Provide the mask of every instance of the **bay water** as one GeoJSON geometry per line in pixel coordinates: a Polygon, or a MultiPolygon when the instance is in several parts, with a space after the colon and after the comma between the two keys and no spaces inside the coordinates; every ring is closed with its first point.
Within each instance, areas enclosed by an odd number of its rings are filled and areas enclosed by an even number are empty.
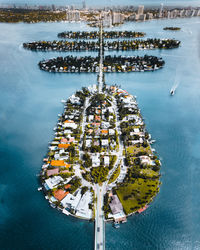
{"type": "MultiPolygon", "coordinates": [[[[93,73],[69,74],[57,74],[40,71],[37,64],[40,60],[58,56],[72,55],[97,55],[97,52],[68,52],[64,53],[54,52],[31,52],[22,48],[22,43],[37,40],[52,40],[57,39],[57,33],[67,30],[93,30],[82,23],[67,23],[12,24],[0,24],[0,160],[0,249],[93,249],[94,224],[66,216],[49,206],[42,193],[37,191],[39,184],[37,175],[40,171],[43,158],[47,152],[48,144],[53,138],[53,130],[58,119],[57,115],[63,112],[63,106],[59,100],[68,98],[75,91],[83,87],[96,83],[97,75],[93,73]]],[[[117,28],[130,30],[143,31],[147,33],[146,37],[173,38],[181,40],[181,47],[173,50],[160,50],[125,52],[106,52],[106,54],[131,55],[142,55],[146,54],[162,57],[166,63],[163,69],[154,72],[106,73],[105,78],[107,84],[119,84],[124,89],[137,97],[139,106],[149,132],[156,141],[154,146],[162,162],[162,184],[160,192],[150,206],[144,213],[130,217],[127,223],[121,225],[120,229],[114,229],[111,224],[106,224],[106,249],[200,249],[200,218],[199,214],[200,200],[199,194],[200,186],[199,182],[200,170],[200,47],[200,19],[195,17],[190,19],[159,20],[137,23],[127,23],[117,28]],[[163,31],[164,26],[178,26],[182,28],[179,32],[163,31]],[[173,97],[168,93],[174,84],[177,88],[173,97]]]]}

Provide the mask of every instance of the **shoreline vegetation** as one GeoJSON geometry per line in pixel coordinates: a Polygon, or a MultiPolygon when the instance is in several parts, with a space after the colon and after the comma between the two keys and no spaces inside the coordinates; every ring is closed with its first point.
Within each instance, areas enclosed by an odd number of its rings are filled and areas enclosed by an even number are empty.
{"type": "MultiPolygon", "coordinates": [[[[180,45],[180,41],[172,39],[156,39],[151,38],[153,39],[139,40],[141,39],[135,40],[128,40],[108,41],[104,41],[104,50],[112,51],[115,50],[119,51],[120,50],[125,51],[130,50],[163,49],[169,49],[178,48],[180,45]]],[[[58,41],[36,41],[27,43],[23,43],[23,47],[30,50],[35,51],[89,51],[99,51],[100,45],[99,41],[93,41],[89,42],[83,41],[70,41],[60,40],[58,41]]]]}
{"type": "Polygon", "coordinates": [[[76,22],[82,21],[93,27],[99,27],[99,21],[102,12],[105,13],[106,18],[105,26],[110,26],[112,27],[120,25],[126,22],[139,22],[163,19],[187,18],[198,17],[200,16],[200,7],[183,7],[173,8],[169,6],[165,6],[161,11],[160,6],[151,7],[147,7],[142,6],[144,9],[138,14],[138,9],[132,6],[121,7],[113,6],[115,10],[110,6],[106,11],[100,8],[93,8],[89,9],[81,8],[70,8],[66,6],[46,5],[47,6],[36,5],[32,6],[28,5],[22,5],[18,6],[15,4],[4,4],[0,9],[0,22],[9,23],[25,22],[26,23],[49,22],[57,22],[61,21],[76,22]]]}
{"type": "MultiPolygon", "coordinates": [[[[99,32],[95,31],[88,32],[84,31],[80,32],[67,31],[65,32],[58,33],[58,37],[60,38],[75,39],[99,39],[99,32]]],[[[147,34],[143,32],[127,31],[103,31],[103,35],[104,39],[108,39],[123,38],[132,38],[143,37],[147,34]]]]}
{"type": "MultiPolygon", "coordinates": [[[[152,71],[162,68],[165,63],[163,59],[153,56],[146,55],[142,57],[137,56],[133,57],[117,56],[105,56],[104,63],[103,71],[108,73],[111,72],[123,72],[146,71],[152,71]]],[[[48,60],[40,61],[38,65],[40,69],[46,71],[50,72],[69,73],[93,72],[99,73],[99,57],[90,57],[92,56],[85,57],[76,57],[69,56],[65,57],[59,57],[48,60]]]]}
{"type": "Polygon", "coordinates": [[[165,30],[178,31],[182,29],[179,27],[164,27],[163,30],[165,30]]]}
{"type": "Polygon", "coordinates": [[[29,23],[48,22],[53,22],[66,21],[66,11],[62,11],[56,12],[57,11],[38,10],[37,10],[17,9],[0,9],[0,22],[7,23],[16,23],[20,22],[29,23]]]}
{"type": "Polygon", "coordinates": [[[52,207],[61,210],[64,214],[90,220],[94,219],[95,209],[95,183],[101,185],[106,182],[107,188],[105,192],[103,210],[104,208],[105,218],[108,221],[112,219],[116,222],[125,221],[127,216],[144,211],[159,191],[161,183],[159,179],[161,163],[151,147],[151,136],[146,130],[145,125],[136,101],[136,97],[132,96],[126,91],[115,85],[109,86],[104,84],[102,93],[99,93],[98,86],[94,85],[87,87],[83,87],[82,90],[76,92],[66,100],[62,100],[64,107],[64,112],[59,117],[56,127],[54,128],[55,136],[50,144],[49,149],[44,161],[40,175],[40,179],[45,197],[49,202],[52,207]],[[117,204],[112,202],[117,200],[117,204]],[[116,214],[116,208],[119,212],[116,214]]]}

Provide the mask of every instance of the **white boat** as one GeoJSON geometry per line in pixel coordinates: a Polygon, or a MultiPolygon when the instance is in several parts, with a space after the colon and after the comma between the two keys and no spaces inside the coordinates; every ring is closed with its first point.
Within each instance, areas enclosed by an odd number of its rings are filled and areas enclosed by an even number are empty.
{"type": "Polygon", "coordinates": [[[38,191],[41,191],[42,189],[42,187],[40,187],[39,186],[38,191]]]}
{"type": "Polygon", "coordinates": [[[170,94],[172,97],[174,95],[175,91],[174,89],[171,89],[170,94]]]}
{"type": "Polygon", "coordinates": [[[66,100],[63,100],[62,98],[61,103],[66,103],[66,100]]]}

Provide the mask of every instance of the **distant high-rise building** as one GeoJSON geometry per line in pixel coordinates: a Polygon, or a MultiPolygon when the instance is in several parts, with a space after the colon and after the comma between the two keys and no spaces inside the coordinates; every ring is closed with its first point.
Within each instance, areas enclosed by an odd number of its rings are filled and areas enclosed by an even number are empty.
{"type": "Polygon", "coordinates": [[[101,15],[103,22],[103,26],[108,27],[112,26],[112,16],[110,11],[103,11],[101,14],[101,15]]]}
{"type": "Polygon", "coordinates": [[[138,8],[138,15],[143,15],[144,11],[144,6],[142,5],[141,4],[138,8]]]}
{"type": "Polygon", "coordinates": [[[145,21],[146,19],[146,14],[142,14],[138,16],[138,20],[141,21],[145,21]]]}
{"type": "Polygon", "coordinates": [[[163,16],[163,3],[161,3],[159,14],[159,18],[162,18],[163,16]]]}
{"type": "Polygon", "coordinates": [[[82,8],[85,9],[86,9],[86,1],[84,0],[82,3],[82,8]]]}
{"type": "Polygon", "coordinates": [[[113,12],[112,15],[112,24],[117,24],[122,23],[124,19],[124,15],[120,14],[122,13],[113,12]]]}
{"type": "Polygon", "coordinates": [[[153,19],[153,13],[149,12],[146,14],[146,19],[150,19],[149,20],[153,19]]]}
{"type": "Polygon", "coordinates": [[[80,12],[77,10],[70,10],[66,12],[66,19],[69,21],[80,21],[80,12]]]}

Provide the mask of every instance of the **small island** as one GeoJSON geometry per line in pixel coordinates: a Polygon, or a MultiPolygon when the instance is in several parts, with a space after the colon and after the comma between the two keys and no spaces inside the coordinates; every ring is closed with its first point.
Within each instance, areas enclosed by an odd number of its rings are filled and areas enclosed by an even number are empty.
{"type": "Polygon", "coordinates": [[[178,31],[182,29],[179,27],[166,27],[162,29],[165,30],[178,31]]]}
{"type": "MultiPolygon", "coordinates": [[[[139,40],[128,40],[108,41],[104,41],[104,50],[107,51],[111,51],[115,50],[119,51],[136,50],[140,50],[165,49],[169,49],[178,48],[180,45],[180,41],[172,39],[153,39],[141,40],[137,39],[139,40]]],[[[59,52],[66,51],[99,51],[100,45],[99,41],[74,41],[72,42],[60,40],[61,41],[36,41],[27,43],[23,43],[23,47],[30,50],[35,51],[42,51],[46,52],[51,51],[61,51],[59,52]]]]}
{"type": "MultiPolygon", "coordinates": [[[[62,32],[58,34],[59,39],[60,38],[77,39],[99,39],[99,32],[95,31],[87,32],[88,31],[77,32],[69,31],[65,31],[67,32],[62,32]]],[[[126,31],[104,31],[103,34],[104,39],[124,38],[131,38],[144,37],[146,34],[144,32],[126,31]]]]}
{"type": "MultiPolygon", "coordinates": [[[[113,56],[105,56],[103,67],[103,72],[107,73],[116,72],[130,72],[153,71],[162,68],[165,62],[160,58],[153,56],[146,55],[142,57],[137,56],[133,57],[117,56],[111,57],[113,56]]],[[[38,64],[40,69],[45,71],[52,72],[57,73],[55,72],[62,73],[75,73],[94,72],[98,73],[100,69],[99,62],[99,57],[93,57],[89,56],[83,57],[76,57],[68,56],[66,57],[59,57],[47,60],[42,61],[38,64]]]]}
{"type": "Polygon", "coordinates": [[[40,177],[43,191],[51,206],[60,209],[64,214],[71,215],[79,218],[91,220],[95,218],[95,201],[99,186],[102,186],[103,194],[103,208],[106,221],[111,219],[116,222],[125,221],[127,216],[137,212],[139,213],[145,210],[148,205],[159,191],[160,181],[160,162],[151,146],[153,142],[150,135],[147,131],[135,98],[126,91],[115,85],[111,86],[104,84],[101,92],[98,85],[93,85],[78,91],[69,97],[67,101],[62,100],[65,106],[63,114],[59,116],[58,123],[54,129],[55,135],[49,146],[49,150],[44,160],[40,177]]]}

